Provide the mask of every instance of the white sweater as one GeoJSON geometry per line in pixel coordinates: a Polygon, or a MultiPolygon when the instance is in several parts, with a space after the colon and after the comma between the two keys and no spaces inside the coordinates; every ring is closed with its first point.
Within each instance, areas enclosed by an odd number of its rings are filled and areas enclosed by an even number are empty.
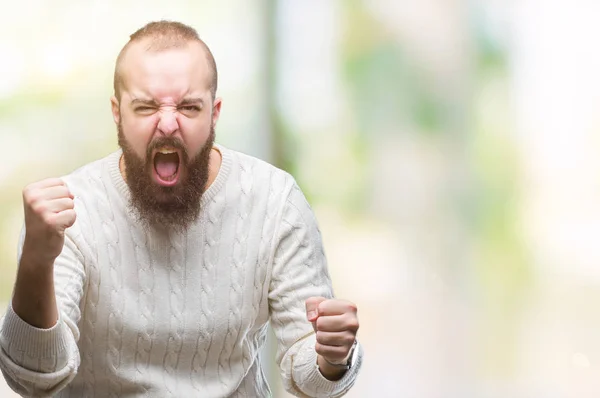
{"type": "Polygon", "coordinates": [[[311,208],[292,176],[258,159],[218,146],[222,156],[222,165],[217,177],[202,198],[200,219],[185,232],[162,236],[146,231],[137,224],[129,208],[129,190],[117,167],[121,150],[81,168],[64,178],[75,198],[76,224],[67,230],[65,245],[55,264],[55,287],[59,311],[59,322],[49,330],[37,329],[21,320],[10,307],[0,323],[0,366],[10,386],[24,396],[91,397],[265,397],[271,394],[261,367],[260,348],[264,344],[269,319],[277,337],[278,347],[276,356],[285,388],[297,396],[334,397],[342,395],[353,385],[362,360],[362,349],[358,346],[356,364],[339,381],[333,382],[323,378],[316,366],[315,335],[305,313],[305,299],[312,296],[333,297],[319,230],[311,208]]]}

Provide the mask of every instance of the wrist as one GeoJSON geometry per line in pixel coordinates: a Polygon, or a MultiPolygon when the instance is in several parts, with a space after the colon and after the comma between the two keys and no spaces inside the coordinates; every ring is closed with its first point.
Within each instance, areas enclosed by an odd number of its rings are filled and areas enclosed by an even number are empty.
{"type": "Polygon", "coordinates": [[[348,362],[349,356],[348,356],[342,360],[332,361],[334,360],[328,360],[327,358],[323,357],[324,361],[329,365],[336,368],[343,369],[348,369],[348,362]]]}
{"type": "Polygon", "coordinates": [[[343,366],[333,365],[329,362],[321,355],[317,353],[317,361],[316,366],[318,370],[322,376],[331,381],[336,381],[340,379],[344,376],[347,371],[347,367],[343,366]]]}
{"type": "Polygon", "coordinates": [[[354,363],[356,358],[355,354],[357,343],[356,339],[347,355],[343,360],[331,361],[323,356],[318,354],[317,359],[317,367],[321,373],[324,377],[330,380],[338,380],[352,367],[354,363]]]}
{"type": "Polygon", "coordinates": [[[19,264],[21,266],[28,267],[33,267],[38,270],[45,268],[52,268],[56,257],[51,255],[45,254],[41,254],[38,249],[37,251],[34,245],[26,240],[24,243],[19,264]]]}

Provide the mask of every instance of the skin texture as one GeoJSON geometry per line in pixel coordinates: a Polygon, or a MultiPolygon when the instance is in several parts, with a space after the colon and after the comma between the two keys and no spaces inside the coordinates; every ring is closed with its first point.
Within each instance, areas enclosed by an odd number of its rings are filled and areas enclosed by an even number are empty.
{"type": "Polygon", "coordinates": [[[114,95],[111,99],[112,113],[119,132],[119,143],[124,153],[121,165],[121,171],[130,188],[133,204],[141,220],[151,225],[159,225],[182,230],[195,220],[199,213],[201,195],[217,176],[221,160],[217,151],[211,151],[214,138],[214,131],[220,112],[222,102],[220,98],[212,99],[211,86],[211,71],[203,46],[195,42],[189,42],[182,46],[156,51],[148,51],[148,39],[129,45],[120,65],[123,84],[119,100],[114,95]],[[178,176],[169,187],[161,182],[154,170],[154,157],[157,151],[165,148],[176,149],[181,161],[178,171],[178,176]]]}

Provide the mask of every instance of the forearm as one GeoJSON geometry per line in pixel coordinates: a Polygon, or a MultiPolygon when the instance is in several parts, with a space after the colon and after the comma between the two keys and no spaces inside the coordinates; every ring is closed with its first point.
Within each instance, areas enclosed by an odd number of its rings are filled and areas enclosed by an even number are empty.
{"type": "Polygon", "coordinates": [[[39,329],[48,329],[52,327],[57,323],[58,315],[54,285],[54,260],[52,262],[36,259],[25,246],[24,248],[19,266],[12,301],[12,307],[15,313],[25,322],[39,329]]]}
{"type": "Polygon", "coordinates": [[[341,369],[338,367],[333,366],[326,361],[321,355],[317,354],[317,361],[320,373],[327,379],[331,381],[335,381],[339,380],[343,377],[346,372],[346,369],[341,369]]]}
{"type": "Polygon", "coordinates": [[[31,250],[30,242],[25,238],[19,249],[20,262],[12,300],[0,324],[0,367],[11,384],[22,396],[51,396],[61,389],[76,375],[80,360],[77,342],[79,335],[77,325],[81,316],[79,305],[85,281],[83,258],[76,245],[71,239],[66,239],[60,255],[52,262],[42,260],[38,253],[31,250]]]}

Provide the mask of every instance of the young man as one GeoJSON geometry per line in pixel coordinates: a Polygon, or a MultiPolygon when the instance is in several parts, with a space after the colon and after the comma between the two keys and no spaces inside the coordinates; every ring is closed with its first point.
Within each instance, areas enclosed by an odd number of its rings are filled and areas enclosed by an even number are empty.
{"type": "Polygon", "coordinates": [[[0,366],[9,385],[20,394],[31,396],[83,397],[135,396],[178,397],[263,397],[271,394],[262,372],[259,353],[270,321],[278,341],[277,359],[286,390],[300,396],[341,396],[354,384],[363,353],[356,341],[358,322],[354,303],[334,299],[317,223],[308,203],[290,175],[266,163],[215,144],[215,128],[223,101],[216,97],[217,69],[210,50],[191,27],[175,22],[161,21],[148,24],[132,35],[116,62],[112,114],[117,127],[119,150],[66,176],[33,183],[23,190],[25,224],[19,250],[19,266],[12,302],[0,324],[0,366]]]}

